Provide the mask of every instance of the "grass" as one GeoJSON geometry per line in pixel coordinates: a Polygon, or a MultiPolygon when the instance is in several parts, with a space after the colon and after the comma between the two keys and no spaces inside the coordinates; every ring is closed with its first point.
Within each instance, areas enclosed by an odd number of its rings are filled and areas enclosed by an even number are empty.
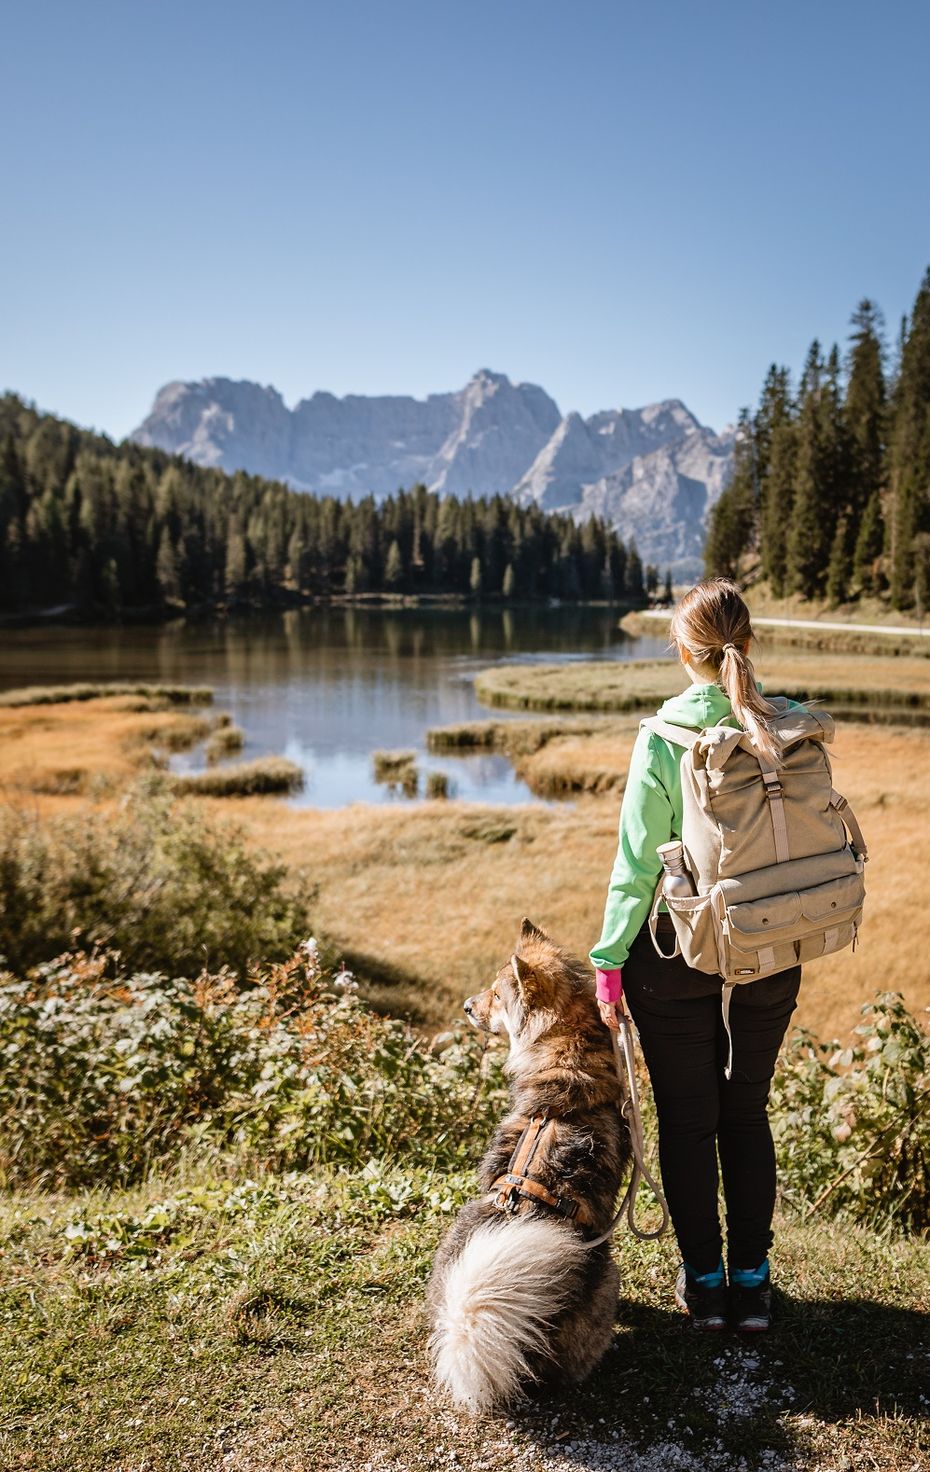
{"type": "MultiPolygon", "coordinates": [[[[500,664],[477,674],[475,682],[476,694],[485,704],[509,709],[626,712],[654,710],[657,705],[683,688],[683,675],[677,661],[670,660],[582,662],[550,665],[500,664]]],[[[893,660],[862,656],[783,654],[773,653],[756,658],[757,669],[766,690],[800,699],[820,699],[841,712],[844,707],[930,713],[930,667],[921,659],[903,657],[893,660]]]]}
{"type": "MultiPolygon", "coordinates": [[[[223,811],[242,821],[253,843],[283,859],[305,899],[312,893],[314,924],[357,966],[373,1003],[430,1027],[444,1025],[467,996],[507,958],[521,916],[528,913],[576,953],[585,954],[599,934],[607,883],[616,848],[617,799],[636,729],[634,717],[589,715],[481,723],[434,735],[435,749],[465,750],[464,741],[505,742],[538,790],[575,790],[593,777],[614,789],[609,800],[580,794],[574,805],[494,807],[440,800],[414,805],[356,805],[340,810],[296,809],[236,791],[235,767],[211,773],[223,788],[223,811]]],[[[797,1018],[822,1036],[843,1036],[858,1020],[858,1005],[881,986],[901,991],[914,1011],[930,1006],[930,919],[923,893],[930,791],[930,731],[842,723],[833,750],[837,786],[853,803],[872,849],[865,920],[859,947],[808,966],[797,1018]]],[[[134,722],[151,722],[152,712],[126,710],[114,697],[96,702],[0,711],[0,784],[8,799],[28,798],[39,814],[78,813],[103,781],[112,792],[137,773],[141,749],[124,741],[134,722]],[[78,774],[70,789],[61,776],[70,769],[78,774]]],[[[628,666],[597,665],[598,674],[624,673],[628,666]]],[[[212,802],[200,780],[191,787],[204,802],[212,802]]],[[[896,660],[880,665],[889,675],[906,665],[896,660]]]]}
{"type": "Polygon", "coordinates": [[[81,702],[117,696],[138,696],[145,700],[177,705],[208,704],[214,699],[212,687],[138,683],[104,682],[89,683],[85,682],[58,686],[47,685],[15,689],[0,693],[0,708],[81,702]]]}
{"type": "Polygon", "coordinates": [[[536,1396],[508,1418],[471,1421],[437,1399],[428,1382],[423,1295],[435,1246],[471,1180],[394,1172],[248,1179],[220,1166],[151,1182],[135,1191],[68,1199],[25,1194],[0,1204],[0,1380],[0,1464],[14,1472],[89,1472],[222,1467],[234,1472],[321,1472],[458,1467],[467,1472],[604,1466],[608,1454],[624,1451],[634,1472],[800,1466],[811,1469],[875,1467],[898,1472],[928,1465],[927,1358],[930,1351],[930,1261],[922,1244],[880,1239],[860,1229],[780,1219],[774,1256],[778,1286],[776,1327],[766,1343],[694,1336],[670,1304],[676,1254],[671,1239],[640,1245],[625,1231],[614,1238],[622,1285],[616,1340],[600,1370],[581,1391],[536,1396]]]}
{"type": "Polygon", "coordinates": [[[245,762],[215,767],[199,773],[187,773],[174,776],[172,782],[174,791],[183,795],[197,795],[213,797],[246,797],[271,794],[288,794],[301,789],[304,779],[303,769],[289,759],[278,756],[268,756],[245,762]]]}
{"type": "MultiPolygon", "coordinates": [[[[852,619],[845,629],[817,629],[759,625],[757,629],[758,648],[767,651],[793,649],[841,654],[871,655],[885,657],[908,657],[927,660],[930,656],[930,639],[861,629],[852,619]]],[[[624,615],[619,625],[631,636],[660,637],[667,632],[671,610],[667,610],[665,626],[660,619],[637,612],[624,615]]],[[[792,608],[786,613],[776,604],[768,607],[753,607],[753,613],[760,617],[785,617],[811,619],[821,616],[830,621],[847,618],[847,613],[822,607],[792,608]]],[[[889,619],[889,623],[902,624],[908,620],[889,619]]],[[[863,617],[861,622],[881,622],[881,618],[873,620],[863,617]]]]}
{"type": "MultiPolygon", "coordinates": [[[[210,769],[202,773],[179,775],[173,779],[176,791],[221,796],[292,792],[302,784],[301,768],[281,757],[266,757],[216,770],[215,763],[243,746],[243,733],[225,712],[209,715],[181,707],[197,705],[204,691],[191,687],[196,700],[181,699],[182,687],[126,686],[120,694],[73,694],[63,699],[21,704],[18,697],[30,692],[15,692],[16,700],[0,704],[0,788],[10,794],[57,796],[112,794],[143,771],[167,767],[169,754],[189,750],[203,741],[210,769]]],[[[72,692],[96,689],[100,687],[66,687],[72,692]]]]}
{"type": "MultiPolygon", "coordinates": [[[[521,916],[528,914],[577,954],[585,954],[599,934],[607,883],[616,849],[617,801],[582,796],[574,805],[497,807],[441,802],[406,806],[355,806],[336,811],[284,809],[277,804],[233,803],[232,812],[263,848],[279,855],[290,868],[308,867],[317,883],[313,911],[320,927],[372,983],[376,1004],[438,1027],[457,1012],[463,998],[507,960],[521,916]]],[[[833,749],[836,785],[852,802],[871,848],[865,921],[858,947],[808,964],[796,1019],[824,1037],[843,1035],[859,1021],[858,1006],[879,987],[902,991],[913,1011],[930,1006],[930,913],[925,903],[926,812],[930,811],[930,730],[842,724],[833,749]]],[[[619,719],[612,761],[625,772],[636,723],[619,719]]]]}
{"type": "Polygon", "coordinates": [[[245,739],[242,729],[230,723],[225,723],[213,730],[206,743],[204,754],[208,764],[212,765],[242,750],[245,739]]]}
{"type": "MultiPolygon", "coordinates": [[[[420,775],[416,763],[416,752],[411,750],[377,750],[372,753],[372,765],[374,781],[385,785],[394,790],[400,790],[408,799],[414,799],[418,796],[420,775]]],[[[437,796],[446,794],[428,793],[428,796],[437,796]]]]}
{"type": "Polygon", "coordinates": [[[165,765],[167,753],[190,748],[208,735],[212,725],[202,714],[179,710],[159,697],[134,695],[89,698],[78,702],[40,703],[32,706],[10,705],[0,708],[0,786],[8,791],[55,795],[113,790],[145,769],[165,765]]]}
{"type": "Polygon", "coordinates": [[[412,750],[391,751],[387,750],[377,750],[372,753],[372,763],[375,780],[379,782],[399,780],[405,771],[415,763],[416,757],[416,752],[412,750]]]}
{"type": "Polygon", "coordinates": [[[552,798],[623,790],[627,770],[620,761],[619,726],[615,719],[588,720],[567,717],[554,720],[489,720],[432,728],[427,733],[427,744],[432,751],[461,754],[468,751],[490,750],[506,754],[511,760],[517,773],[537,796],[552,798]]]}

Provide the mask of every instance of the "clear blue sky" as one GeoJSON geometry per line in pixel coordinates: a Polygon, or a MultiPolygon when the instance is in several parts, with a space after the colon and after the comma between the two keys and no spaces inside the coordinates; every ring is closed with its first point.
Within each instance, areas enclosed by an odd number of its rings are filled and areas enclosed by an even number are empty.
{"type": "Polygon", "coordinates": [[[799,367],[810,337],[844,340],[850,311],[863,294],[879,300],[893,336],[930,260],[929,6],[852,0],[677,0],[630,5],[619,0],[329,0],[64,0],[0,0],[0,199],[0,383],[57,412],[121,437],[139,422],[163,381],[217,374],[275,384],[290,404],[314,390],[423,393],[459,387],[482,365],[543,384],[566,412],[679,397],[716,428],[754,397],[772,359],[799,367]]]}

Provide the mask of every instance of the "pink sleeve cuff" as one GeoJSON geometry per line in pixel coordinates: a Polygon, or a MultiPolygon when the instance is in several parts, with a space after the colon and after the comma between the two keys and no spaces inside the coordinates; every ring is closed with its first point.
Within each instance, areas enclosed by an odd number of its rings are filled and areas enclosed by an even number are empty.
{"type": "Polygon", "coordinates": [[[617,1003],[622,995],[622,973],[620,968],[607,970],[596,969],[596,995],[598,1000],[608,1003],[617,1003]]]}

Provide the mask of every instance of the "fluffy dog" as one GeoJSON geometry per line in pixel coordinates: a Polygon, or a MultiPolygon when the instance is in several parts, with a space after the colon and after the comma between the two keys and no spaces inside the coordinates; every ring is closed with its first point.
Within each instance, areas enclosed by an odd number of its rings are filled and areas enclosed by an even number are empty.
{"type": "Polygon", "coordinates": [[[608,1229],[630,1150],[628,1130],[619,1112],[625,1095],[617,1075],[609,1034],[599,1018],[589,969],[566,955],[538,928],[524,919],[515,954],[488,989],[468,999],[463,1006],[474,1026],[492,1033],[506,1032],[511,1043],[506,1068],[511,1084],[511,1108],[494,1136],[479,1173],[484,1197],[465,1206],[439,1246],[428,1295],[432,1327],[430,1345],[435,1377],[456,1402],[477,1413],[501,1406],[521,1396],[533,1381],[579,1383],[595,1368],[611,1342],[618,1296],[618,1274],[607,1242],[592,1249],[586,1245],[608,1229]],[[508,1170],[520,1145],[515,1167],[531,1179],[525,1194],[509,1185],[508,1170]],[[545,1133],[527,1164],[527,1126],[538,1133],[545,1120],[545,1133]]]}

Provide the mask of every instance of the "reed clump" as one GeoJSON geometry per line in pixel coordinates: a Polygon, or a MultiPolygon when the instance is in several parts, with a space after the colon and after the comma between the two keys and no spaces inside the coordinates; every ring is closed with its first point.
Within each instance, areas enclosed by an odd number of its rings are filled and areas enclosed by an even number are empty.
{"type": "Polygon", "coordinates": [[[288,794],[301,790],[304,782],[303,770],[295,763],[281,756],[269,756],[231,765],[212,768],[202,772],[177,774],[170,779],[175,793],[213,797],[246,797],[259,795],[288,794]]]}
{"type": "Polygon", "coordinates": [[[207,763],[212,766],[241,751],[244,745],[244,732],[237,726],[225,723],[213,729],[206,743],[204,753],[207,763]]]}
{"type": "Polygon", "coordinates": [[[435,770],[427,773],[425,794],[428,799],[448,799],[450,795],[450,777],[444,772],[435,770]]]}
{"type": "Polygon", "coordinates": [[[538,797],[557,798],[621,790],[625,782],[627,721],[623,717],[588,720],[569,716],[557,719],[479,721],[429,729],[426,740],[431,750],[461,753],[470,750],[493,750],[510,757],[516,773],[538,797]]]}
{"type": "Polygon", "coordinates": [[[12,708],[87,701],[111,697],[137,697],[170,705],[194,705],[211,704],[214,693],[212,687],[162,684],[112,682],[79,682],[65,685],[25,687],[0,693],[0,708],[12,708]]]}
{"type": "Polygon", "coordinates": [[[416,761],[416,752],[411,750],[376,750],[372,755],[372,768],[375,782],[386,785],[393,790],[402,792],[405,797],[412,799],[418,797],[420,776],[416,761]]]}
{"type": "Polygon", "coordinates": [[[399,780],[403,773],[416,763],[416,752],[412,750],[375,750],[372,754],[372,763],[374,778],[376,782],[387,782],[399,780]]]}

